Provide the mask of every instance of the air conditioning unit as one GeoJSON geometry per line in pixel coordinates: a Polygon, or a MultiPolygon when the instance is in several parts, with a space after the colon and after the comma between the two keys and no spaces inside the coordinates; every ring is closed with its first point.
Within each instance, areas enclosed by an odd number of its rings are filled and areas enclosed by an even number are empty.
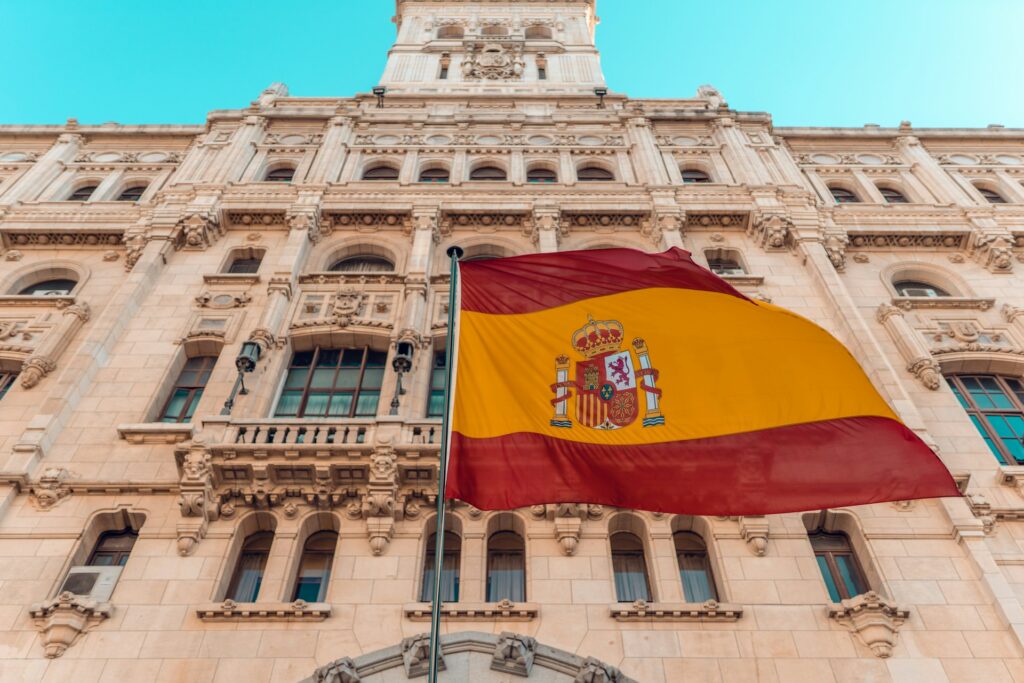
{"type": "Polygon", "coordinates": [[[108,602],[111,596],[122,570],[121,566],[77,566],[70,569],[58,593],[70,592],[76,595],[88,597],[98,602],[108,602]]]}

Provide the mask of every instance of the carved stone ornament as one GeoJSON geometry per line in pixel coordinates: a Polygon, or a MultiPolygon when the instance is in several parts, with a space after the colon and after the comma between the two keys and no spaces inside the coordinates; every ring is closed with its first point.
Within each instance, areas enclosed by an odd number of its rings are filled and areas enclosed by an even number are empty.
{"type": "Polygon", "coordinates": [[[844,272],[846,264],[846,250],[849,243],[849,237],[844,233],[833,232],[825,235],[823,245],[831,263],[838,272],[844,272]]]}
{"type": "Polygon", "coordinates": [[[786,249],[790,240],[793,223],[788,217],[780,213],[763,213],[755,218],[751,223],[748,233],[761,247],[769,251],[777,251],[786,249]]]}
{"type": "Polygon", "coordinates": [[[927,388],[936,392],[942,385],[942,372],[940,364],[931,357],[924,357],[916,360],[908,364],[907,369],[927,388]]]}
{"type": "Polygon", "coordinates": [[[574,679],[574,683],[624,683],[628,680],[619,669],[604,663],[597,659],[592,657],[587,657],[584,661],[574,679]]]}
{"type": "Polygon", "coordinates": [[[9,250],[5,255],[5,259],[12,262],[21,260],[23,257],[23,252],[16,250],[9,250]]]}
{"type": "Polygon", "coordinates": [[[51,467],[45,470],[37,483],[33,485],[30,489],[37,507],[42,510],[49,510],[71,495],[71,489],[64,483],[70,473],[62,468],[51,467]]]}
{"type": "Polygon", "coordinates": [[[491,669],[524,677],[529,677],[532,669],[537,642],[534,638],[509,632],[501,632],[491,663],[491,669]]]}
{"type": "Polygon", "coordinates": [[[324,231],[321,227],[321,223],[319,210],[313,208],[290,213],[287,217],[287,222],[290,230],[301,231],[306,232],[309,239],[314,245],[320,242],[324,235],[324,231]]]}
{"type": "Polygon", "coordinates": [[[21,386],[26,389],[30,389],[38,385],[42,378],[46,376],[56,369],[56,362],[51,358],[44,356],[32,356],[23,362],[19,378],[21,386]]]}
{"type": "Polygon", "coordinates": [[[890,657],[896,642],[898,629],[908,618],[909,612],[892,604],[875,592],[871,591],[829,607],[828,615],[856,635],[861,642],[870,649],[877,657],[886,658],[890,657]]]}
{"type": "MultiPolygon", "coordinates": [[[[414,678],[426,675],[429,669],[430,655],[430,638],[428,634],[420,634],[415,636],[403,639],[401,646],[403,662],[407,677],[414,678]]],[[[438,653],[438,671],[445,670],[443,653],[438,653]]]]}
{"type": "Polygon", "coordinates": [[[186,216],[180,223],[181,231],[181,248],[188,250],[204,250],[216,242],[223,232],[216,214],[209,212],[193,212],[186,216]]]}
{"type": "Polygon", "coordinates": [[[973,257],[992,273],[1012,273],[1014,260],[1012,250],[1014,242],[1010,235],[995,233],[979,235],[974,241],[971,250],[973,257]]]}
{"type": "Polygon", "coordinates": [[[125,235],[126,250],[124,267],[126,271],[131,271],[142,255],[147,243],[147,237],[142,232],[135,232],[125,235]]]}
{"type": "Polygon", "coordinates": [[[343,658],[334,661],[316,670],[313,677],[315,683],[360,683],[361,679],[357,672],[355,662],[350,658],[343,658]]]}
{"type": "Polygon", "coordinates": [[[757,556],[764,556],[767,549],[769,530],[769,524],[767,518],[763,516],[745,516],[740,518],[740,531],[741,535],[746,542],[751,552],[757,556]]]}
{"type": "Polygon", "coordinates": [[[526,68],[522,53],[522,48],[518,46],[505,46],[497,44],[489,44],[482,46],[471,44],[468,48],[462,63],[463,78],[470,81],[477,80],[521,80],[526,68]]]}
{"type": "Polygon", "coordinates": [[[334,297],[331,322],[335,325],[342,327],[346,327],[352,324],[357,316],[361,313],[367,299],[366,294],[359,292],[352,288],[345,288],[337,292],[334,297]]]}
{"type": "Polygon", "coordinates": [[[207,291],[194,298],[195,302],[200,308],[221,309],[231,309],[244,307],[252,301],[252,296],[247,292],[243,292],[235,294],[225,293],[212,293],[207,291]]]}
{"type": "Polygon", "coordinates": [[[42,635],[42,642],[47,659],[60,657],[80,636],[105,619],[110,617],[113,609],[109,603],[98,603],[86,597],[76,595],[70,592],[64,592],[50,600],[32,605],[30,613],[42,635]]]}
{"type": "Polygon", "coordinates": [[[218,519],[220,510],[218,500],[214,497],[211,463],[211,455],[202,442],[194,440],[189,448],[180,458],[179,468],[181,472],[179,506],[183,522],[177,526],[178,549],[179,555],[186,556],[191,554],[200,540],[205,536],[209,522],[218,519]]]}

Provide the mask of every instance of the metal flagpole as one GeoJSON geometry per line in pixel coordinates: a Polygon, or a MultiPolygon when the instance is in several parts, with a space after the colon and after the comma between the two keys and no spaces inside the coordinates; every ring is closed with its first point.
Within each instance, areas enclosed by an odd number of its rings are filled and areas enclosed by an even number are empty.
{"type": "Polygon", "coordinates": [[[458,281],[458,263],[464,252],[460,247],[454,246],[446,250],[450,260],[450,285],[446,350],[446,370],[445,399],[442,425],[438,475],[438,485],[432,603],[429,653],[430,657],[428,683],[437,683],[439,664],[439,651],[442,573],[444,552],[444,526],[446,506],[444,495],[446,483],[449,440],[449,427],[451,407],[454,351],[456,335],[455,324],[458,281]]]}

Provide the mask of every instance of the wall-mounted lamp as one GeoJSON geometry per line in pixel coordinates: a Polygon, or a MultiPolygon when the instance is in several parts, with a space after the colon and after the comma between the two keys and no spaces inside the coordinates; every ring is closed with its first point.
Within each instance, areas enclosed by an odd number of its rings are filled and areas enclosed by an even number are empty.
{"type": "Polygon", "coordinates": [[[244,384],[244,374],[253,372],[261,355],[261,347],[256,341],[247,341],[243,343],[235,362],[238,374],[232,391],[225,403],[221,415],[229,415],[232,409],[237,395],[247,395],[248,391],[244,384]]]}
{"type": "Polygon", "coordinates": [[[406,392],[402,384],[403,375],[411,370],[414,350],[413,344],[408,341],[399,341],[396,346],[396,350],[392,362],[392,366],[397,375],[396,391],[390,406],[390,415],[398,415],[398,411],[400,404],[400,396],[405,395],[406,392]]]}
{"type": "Polygon", "coordinates": [[[599,99],[598,108],[605,109],[605,104],[604,99],[608,93],[608,88],[595,88],[594,93],[599,99]]]}
{"type": "Polygon", "coordinates": [[[377,86],[372,89],[373,94],[377,97],[377,108],[384,108],[384,99],[386,92],[386,88],[382,86],[377,86]]]}

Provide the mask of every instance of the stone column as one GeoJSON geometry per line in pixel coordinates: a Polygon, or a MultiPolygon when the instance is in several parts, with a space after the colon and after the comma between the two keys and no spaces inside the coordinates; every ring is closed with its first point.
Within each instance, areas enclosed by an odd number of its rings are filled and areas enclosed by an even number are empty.
{"type": "Polygon", "coordinates": [[[97,188],[90,199],[93,201],[111,201],[117,199],[116,193],[125,173],[123,169],[118,169],[107,175],[97,188]]]}
{"type": "Polygon", "coordinates": [[[907,135],[896,138],[896,146],[905,157],[912,165],[912,169],[920,178],[923,183],[937,199],[939,203],[947,204],[952,203],[966,204],[965,199],[974,200],[974,198],[957,185],[951,177],[921,144],[917,136],[907,135]]]}
{"type": "Polygon", "coordinates": [[[264,132],[267,120],[264,116],[252,115],[244,117],[228,144],[221,152],[209,174],[209,183],[222,183],[238,180],[251,160],[255,153],[255,145],[261,138],[264,132]]]}
{"type": "Polygon", "coordinates": [[[761,185],[770,183],[770,176],[766,170],[758,167],[758,157],[753,154],[747,154],[745,149],[748,145],[744,133],[736,127],[734,119],[728,116],[723,116],[714,120],[714,137],[722,146],[721,152],[737,182],[742,184],[761,185]]]}
{"type": "Polygon", "coordinates": [[[648,185],[668,185],[670,180],[655,141],[649,120],[645,117],[635,116],[627,119],[626,126],[632,151],[632,155],[635,161],[637,173],[641,182],[648,185]]]}
{"type": "Polygon", "coordinates": [[[352,134],[352,119],[346,116],[337,116],[330,119],[319,150],[307,176],[309,183],[314,184],[332,183],[337,181],[344,164],[352,134]]]}
{"type": "Polygon", "coordinates": [[[887,303],[882,303],[878,310],[876,318],[885,328],[907,364],[907,370],[916,376],[926,388],[937,391],[941,385],[942,376],[940,366],[933,358],[929,349],[921,335],[908,324],[901,309],[887,303]]]}
{"type": "Polygon", "coordinates": [[[31,201],[37,199],[39,195],[64,169],[67,163],[73,161],[78,154],[84,141],[83,136],[72,133],[65,133],[59,136],[51,148],[45,153],[3,193],[0,204],[12,205],[19,201],[31,201]]]}
{"type": "Polygon", "coordinates": [[[21,387],[28,389],[35,387],[41,379],[56,369],[58,359],[84,324],[90,319],[91,311],[87,303],[82,302],[63,308],[60,322],[50,330],[34,353],[24,361],[19,377],[21,387]]]}

